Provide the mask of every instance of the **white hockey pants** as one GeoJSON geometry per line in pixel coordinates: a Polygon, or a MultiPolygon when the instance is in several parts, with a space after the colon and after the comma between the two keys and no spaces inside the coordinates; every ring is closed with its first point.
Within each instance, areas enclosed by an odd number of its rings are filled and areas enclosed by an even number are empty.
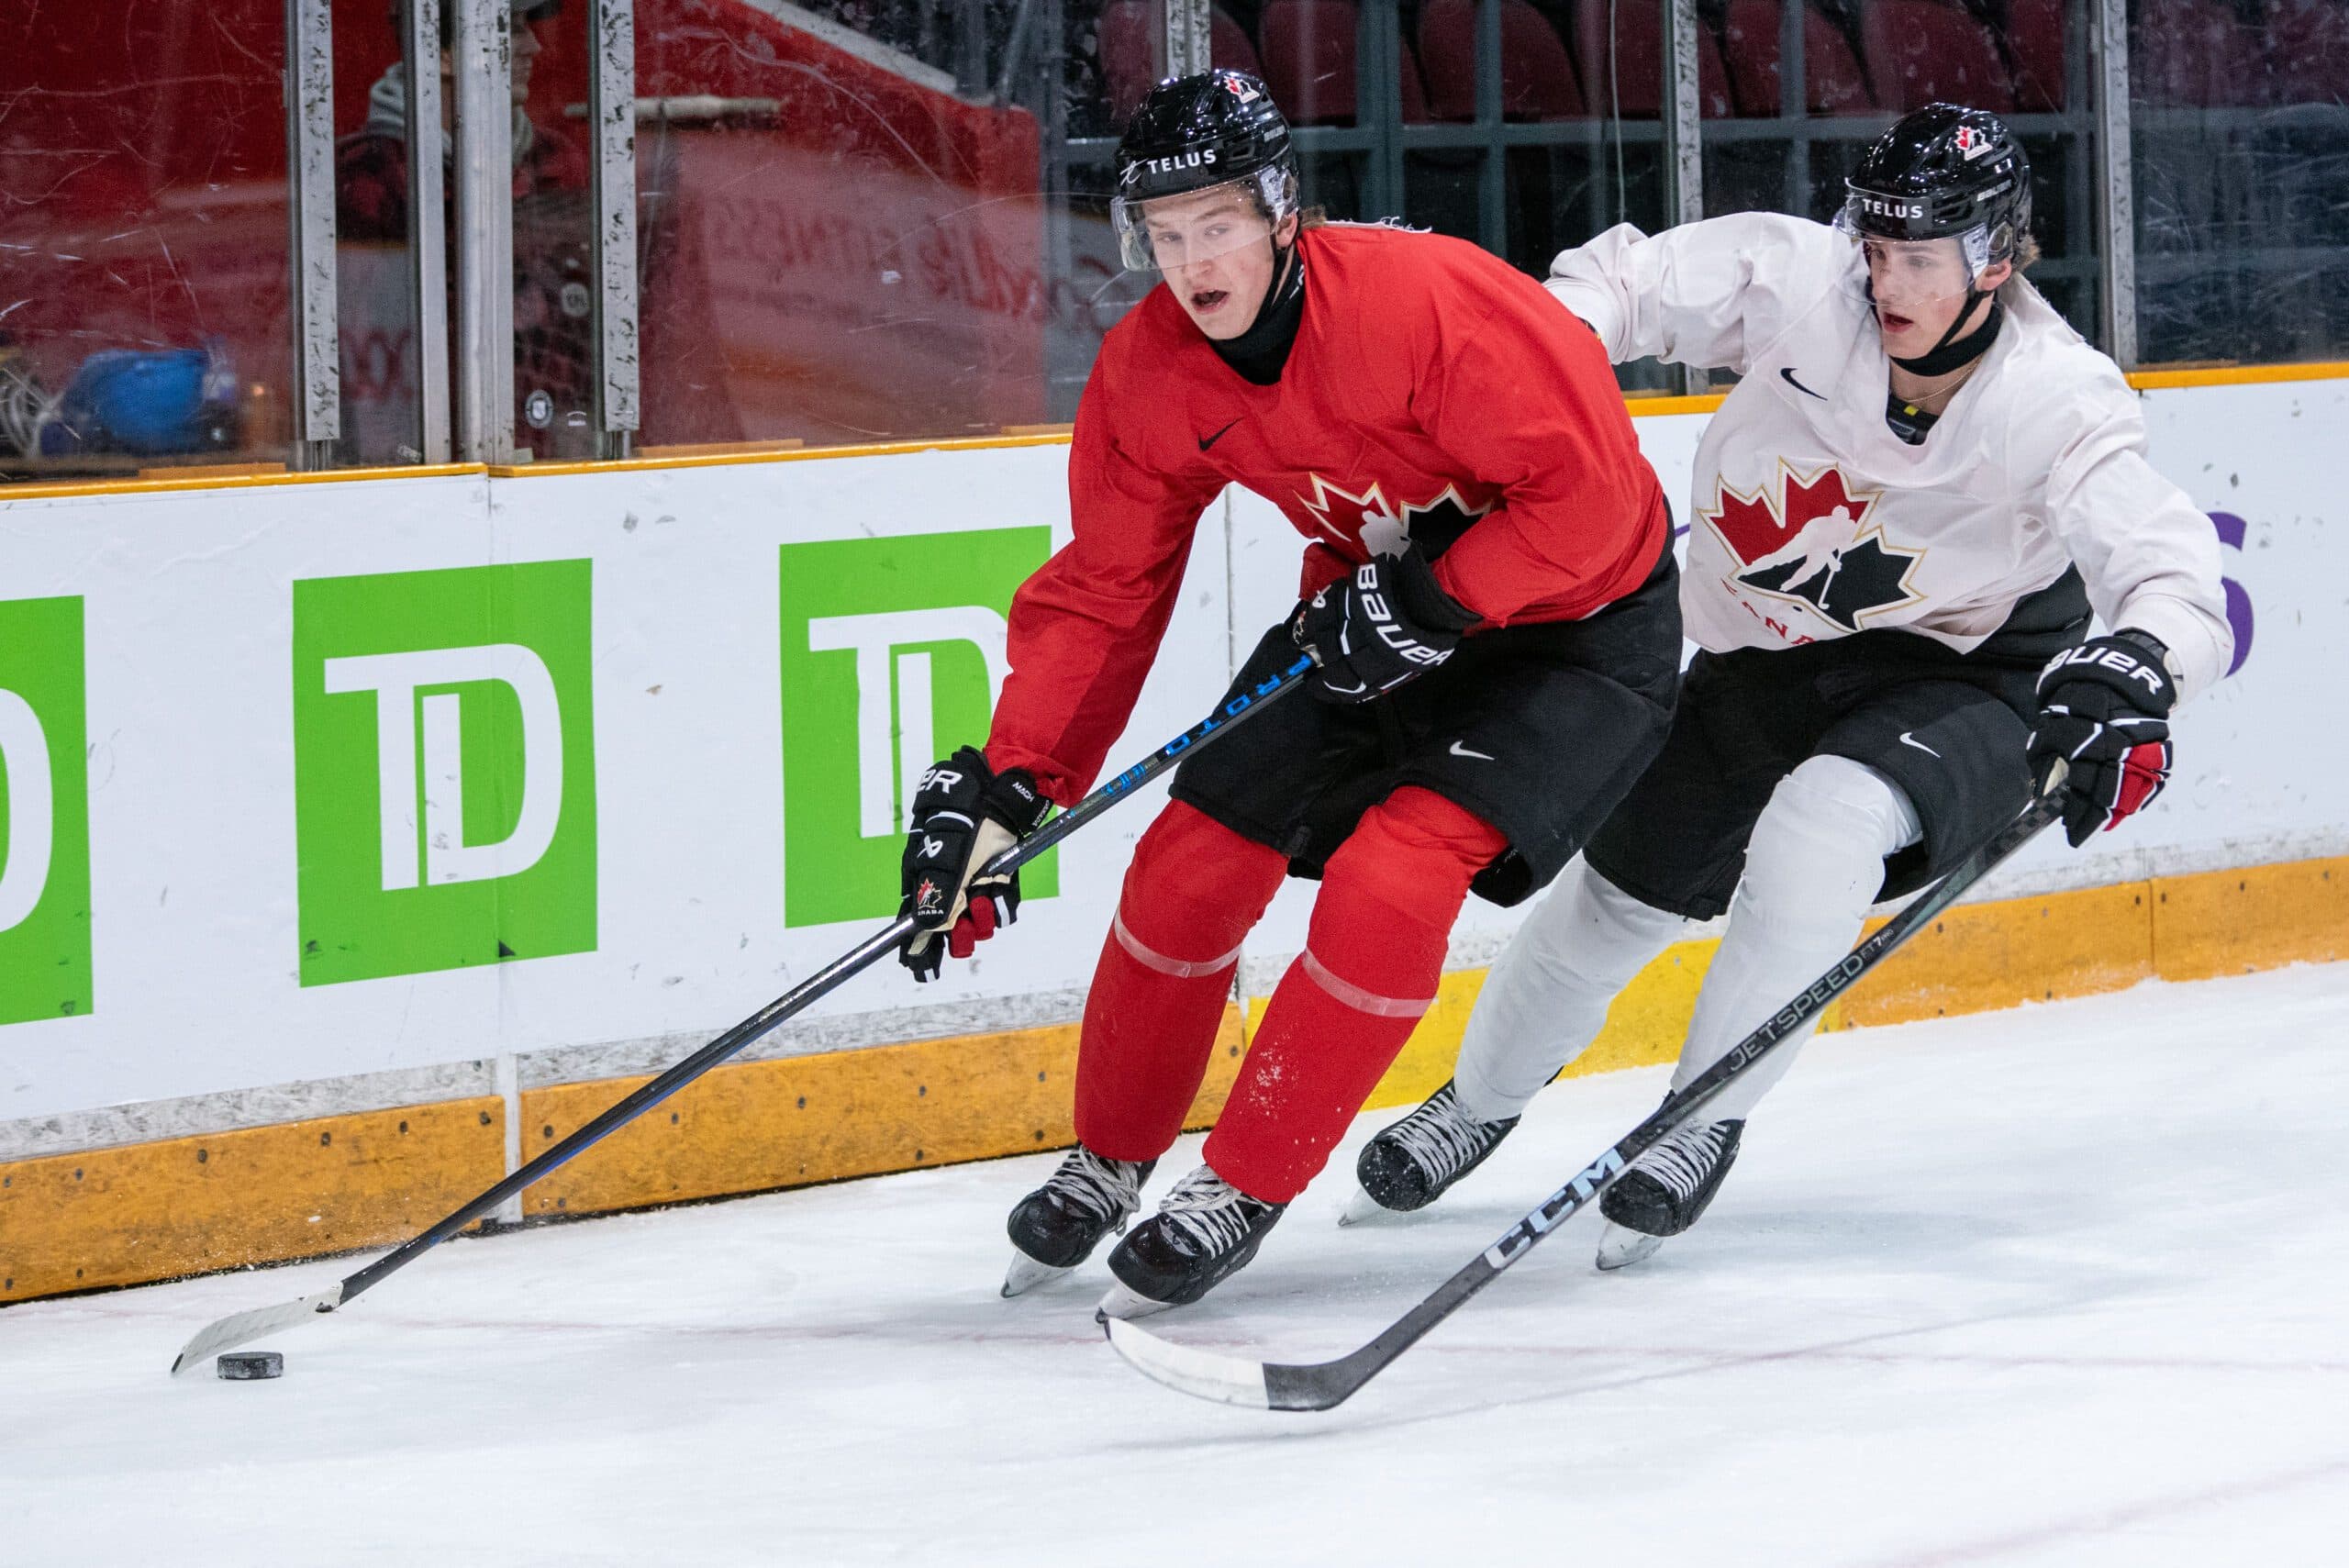
{"type": "MultiPolygon", "coordinates": [[[[1885,775],[1849,759],[1820,754],[1805,761],[1780,783],[1756,823],[1726,930],[1702,987],[1672,1087],[1678,1090],[1706,1069],[1851,949],[1882,881],[1884,857],[1920,840],[1922,828],[1909,797],[1885,775]]],[[[1613,999],[1655,956],[1698,924],[1645,904],[1603,879],[1578,855],[1516,934],[1489,974],[1465,1032],[1455,1080],[1463,1110],[1483,1121],[1520,1115],[1536,1093],[1596,1039],[1613,999]]],[[[1808,1029],[1750,1070],[1708,1107],[1707,1119],[1743,1118],[1791,1065],[1808,1029]]]]}

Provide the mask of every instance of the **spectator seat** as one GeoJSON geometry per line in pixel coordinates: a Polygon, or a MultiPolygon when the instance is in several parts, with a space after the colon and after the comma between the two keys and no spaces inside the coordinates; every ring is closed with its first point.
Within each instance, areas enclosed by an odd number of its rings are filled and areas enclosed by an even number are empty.
{"type": "MultiPolygon", "coordinates": [[[[1577,0],[1575,10],[1575,48],[1582,69],[1583,101],[1603,114],[1610,110],[1627,119],[1653,119],[1662,114],[1664,72],[1663,0],[1577,0]],[[1614,71],[1609,72],[1608,23],[1610,7],[1614,16],[1614,71]]],[[[1699,92],[1703,117],[1727,117],[1734,112],[1718,37],[1701,22],[1697,29],[1699,92]]]]}
{"type": "Polygon", "coordinates": [[[1862,19],[1863,50],[1876,100],[1887,111],[1904,114],[1939,100],[2007,113],[2017,107],[2008,71],[1987,28],[1965,9],[1943,0],[1868,0],[1862,19]]]}
{"type": "MultiPolygon", "coordinates": [[[[1739,116],[1776,118],[1780,104],[1780,0],[1730,0],[1723,25],[1724,59],[1731,94],[1739,116]]],[[[1876,112],[1865,77],[1844,34],[1814,6],[1806,5],[1804,25],[1805,83],[1808,113],[1818,116],[1858,116],[1876,112]]]]}
{"type": "MultiPolygon", "coordinates": [[[[1556,32],[1528,0],[1500,0],[1502,106],[1504,119],[1553,120],[1585,117],[1586,112],[1567,50],[1556,32]]],[[[1437,120],[1473,121],[1475,112],[1475,42],[1477,0],[1426,0],[1419,12],[1418,35],[1431,114],[1437,120]]]]}

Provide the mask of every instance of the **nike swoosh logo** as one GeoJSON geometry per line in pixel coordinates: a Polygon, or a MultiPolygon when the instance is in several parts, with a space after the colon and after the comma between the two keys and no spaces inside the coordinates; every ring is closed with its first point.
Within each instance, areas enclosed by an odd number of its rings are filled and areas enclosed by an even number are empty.
{"type": "Polygon", "coordinates": [[[1898,738],[1901,743],[1910,746],[1940,760],[1941,754],[1920,741],[1914,739],[1912,732],[1903,731],[1898,738]]]}
{"type": "Polygon", "coordinates": [[[1207,452],[1213,445],[1246,417],[1243,416],[1240,418],[1236,418],[1210,436],[1197,438],[1198,450],[1203,453],[1207,452]]]}
{"type": "Polygon", "coordinates": [[[1782,378],[1791,386],[1807,395],[1822,401],[1828,400],[1825,396],[1802,384],[1795,376],[1792,367],[1784,367],[1779,373],[1782,378]]]}
{"type": "Polygon", "coordinates": [[[1468,759],[1490,761],[1495,760],[1491,755],[1465,748],[1460,741],[1456,740],[1450,745],[1450,754],[1468,759]]]}

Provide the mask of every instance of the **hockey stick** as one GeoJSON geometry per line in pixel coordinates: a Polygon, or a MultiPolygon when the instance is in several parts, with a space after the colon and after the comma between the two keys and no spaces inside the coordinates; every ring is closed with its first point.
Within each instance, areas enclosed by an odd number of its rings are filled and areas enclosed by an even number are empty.
{"type": "Polygon", "coordinates": [[[1524,1255],[1547,1234],[1598,1198],[1638,1158],[1725,1089],[1738,1075],[1814,1018],[1849,986],[1950,906],[1963,892],[2058,817],[2060,809],[2053,784],[2014,819],[1948,873],[1932,891],[1895,917],[1724,1056],[1369,1343],[1334,1361],[1287,1365],[1230,1356],[1169,1342],[1130,1321],[1097,1314],[1112,1346],[1136,1369],[1161,1384],[1204,1399],[1251,1407],[1306,1411],[1328,1410],[1344,1401],[1524,1255]]]}
{"type": "MultiPolygon", "coordinates": [[[[170,1370],[180,1374],[214,1354],[335,1310],[718,1065],[875,962],[914,930],[912,917],[902,915],[836,961],[630,1094],[547,1151],[426,1230],[324,1291],[282,1305],[236,1314],[214,1322],[195,1335],[180,1351],[170,1370]]],[[[1302,655],[1286,670],[1224,701],[1218,710],[1141,762],[1112,778],[987,864],[990,873],[1016,869],[1069,837],[1137,789],[1162,775],[1186,756],[1301,684],[1313,662],[1302,655]]]]}

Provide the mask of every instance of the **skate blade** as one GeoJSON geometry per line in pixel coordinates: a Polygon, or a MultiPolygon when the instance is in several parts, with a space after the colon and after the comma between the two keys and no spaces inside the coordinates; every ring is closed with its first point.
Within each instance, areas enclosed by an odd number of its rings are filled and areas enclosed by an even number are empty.
{"type": "Polygon", "coordinates": [[[1039,1286],[1054,1282],[1074,1272],[1072,1268],[1057,1267],[1041,1262],[1016,1250],[1015,1254],[1007,1271],[1001,1288],[1002,1296],[1008,1299],[1019,1296],[1039,1286]]]}
{"type": "Polygon", "coordinates": [[[1364,1188],[1358,1184],[1340,1216],[1338,1223],[1341,1228],[1376,1222],[1399,1213],[1378,1203],[1364,1188]]]}
{"type": "Polygon", "coordinates": [[[1599,1271],[1611,1272],[1633,1265],[1653,1255],[1662,1246],[1665,1239],[1635,1231],[1609,1222],[1602,1235],[1595,1262],[1599,1271]]]}
{"type": "Polygon", "coordinates": [[[1141,1296],[1121,1283],[1115,1283],[1099,1303],[1097,1311],[1097,1316],[1122,1320],[1131,1320],[1168,1310],[1174,1304],[1141,1296]]]}

